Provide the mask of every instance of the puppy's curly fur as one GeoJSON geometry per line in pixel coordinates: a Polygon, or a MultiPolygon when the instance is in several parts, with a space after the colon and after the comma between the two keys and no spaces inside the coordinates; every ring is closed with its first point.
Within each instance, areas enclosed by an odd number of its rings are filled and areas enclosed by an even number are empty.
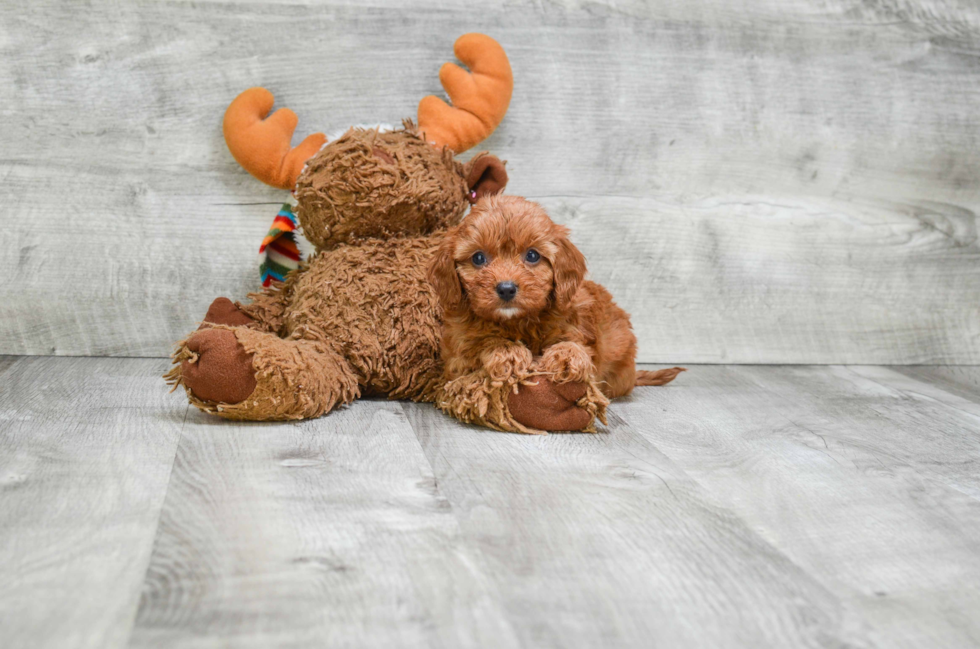
{"type": "Polygon", "coordinates": [[[554,223],[540,205],[517,196],[484,197],[461,224],[450,230],[437,251],[428,272],[445,312],[441,352],[447,378],[451,380],[482,368],[496,381],[505,382],[532,372],[544,374],[557,384],[596,381],[607,398],[629,395],[635,385],[662,385],[671,381],[683,368],[675,368],[653,372],[636,371],[636,339],[627,313],[614,303],[611,295],[603,286],[584,279],[587,264],[581,252],[569,241],[567,228],[554,223]]]}

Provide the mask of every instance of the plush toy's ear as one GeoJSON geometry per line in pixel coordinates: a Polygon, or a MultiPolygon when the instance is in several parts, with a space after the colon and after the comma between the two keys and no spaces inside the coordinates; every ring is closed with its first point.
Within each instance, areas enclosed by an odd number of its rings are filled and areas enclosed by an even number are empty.
{"type": "Polygon", "coordinates": [[[456,269],[456,264],[454,256],[455,248],[455,236],[456,228],[448,232],[436,252],[428,268],[428,277],[435,290],[441,304],[446,311],[458,308],[462,303],[463,297],[461,284],[456,269]]]}
{"type": "Polygon", "coordinates": [[[464,165],[465,180],[469,189],[467,197],[471,204],[475,204],[481,197],[499,193],[503,191],[508,181],[508,177],[505,167],[505,163],[494,156],[485,152],[479,154],[464,165]]]}

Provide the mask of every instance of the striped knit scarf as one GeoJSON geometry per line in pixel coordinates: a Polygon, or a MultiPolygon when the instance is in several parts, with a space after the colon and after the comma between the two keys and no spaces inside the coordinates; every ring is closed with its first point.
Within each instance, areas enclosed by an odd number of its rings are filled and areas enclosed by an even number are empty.
{"type": "Polygon", "coordinates": [[[285,202],[275,218],[271,228],[260,246],[260,273],[263,288],[269,286],[272,281],[283,281],[287,273],[299,267],[301,256],[296,240],[297,220],[289,203],[285,202]]]}

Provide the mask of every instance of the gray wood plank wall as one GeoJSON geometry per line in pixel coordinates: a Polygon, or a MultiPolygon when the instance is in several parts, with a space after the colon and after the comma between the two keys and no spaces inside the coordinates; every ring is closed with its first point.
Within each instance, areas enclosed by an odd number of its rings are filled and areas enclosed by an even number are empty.
{"type": "Polygon", "coordinates": [[[650,362],[863,363],[980,363],[980,256],[976,215],[980,199],[980,11],[976,4],[918,0],[555,2],[494,6],[447,0],[383,1],[364,7],[349,2],[86,2],[0,3],[0,215],[0,353],[160,356],[191,327],[216,295],[239,297],[256,286],[256,248],[285,193],[262,186],[234,164],[221,139],[220,118],[231,97],[250,85],[265,85],[300,115],[300,133],[413,117],[418,98],[440,90],[436,73],[459,33],[484,30],[505,45],[516,71],[512,110],[485,147],[509,160],[513,192],[536,198],[572,228],[597,280],[606,284],[633,315],[642,359],[650,362]]]}

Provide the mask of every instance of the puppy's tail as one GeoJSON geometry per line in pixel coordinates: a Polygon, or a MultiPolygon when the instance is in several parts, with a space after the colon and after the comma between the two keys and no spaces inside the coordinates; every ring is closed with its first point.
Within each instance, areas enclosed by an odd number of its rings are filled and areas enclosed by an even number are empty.
{"type": "Polygon", "coordinates": [[[671,382],[676,378],[678,374],[686,370],[686,368],[678,367],[666,369],[655,371],[649,371],[637,370],[636,377],[635,386],[661,386],[671,382]]]}

